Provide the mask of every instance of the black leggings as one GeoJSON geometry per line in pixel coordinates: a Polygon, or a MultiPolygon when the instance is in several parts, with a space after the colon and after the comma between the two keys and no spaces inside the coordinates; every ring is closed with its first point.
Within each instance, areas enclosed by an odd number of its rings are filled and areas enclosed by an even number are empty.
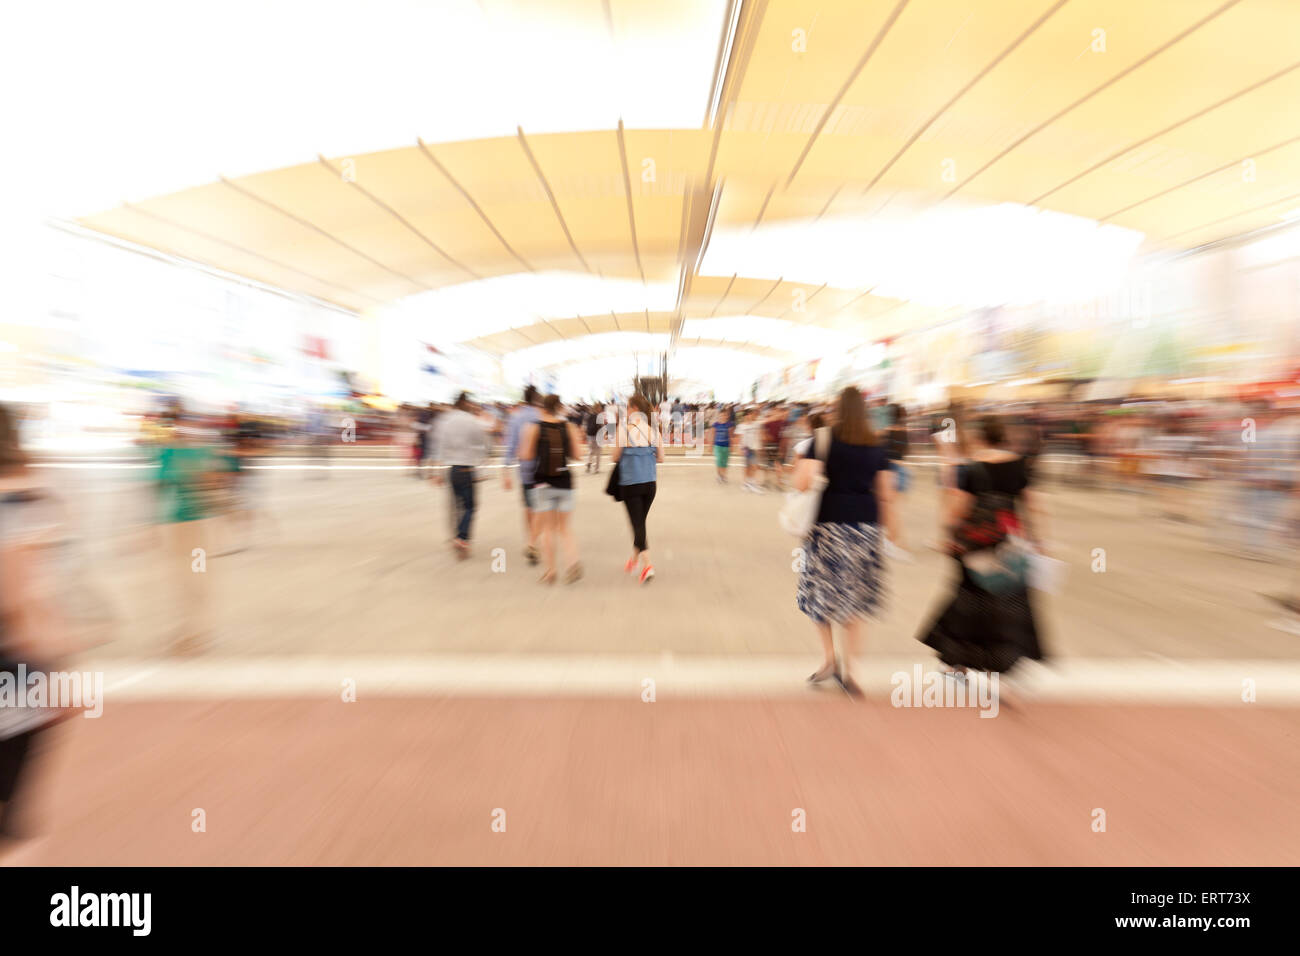
{"type": "Polygon", "coordinates": [[[646,519],[656,493],[656,481],[622,486],[621,493],[633,529],[634,547],[638,552],[647,550],[646,529],[646,519]]]}

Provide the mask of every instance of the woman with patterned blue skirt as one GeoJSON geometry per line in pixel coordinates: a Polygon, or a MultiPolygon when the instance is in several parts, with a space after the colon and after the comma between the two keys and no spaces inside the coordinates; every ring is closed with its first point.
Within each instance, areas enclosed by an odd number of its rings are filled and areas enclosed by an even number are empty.
{"type": "Polygon", "coordinates": [[[835,425],[808,442],[795,468],[794,486],[799,492],[810,489],[820,474],[826,478],[816,519],[805,543],[797,597],[798,608],[812,619],[821,637],[825,656],[823,665],[808,678],[811,684],[833,679],[853,698],[862,694],[850,675],[850,663],[857,650],[863,620],[877,615],[883,607],[885,532],[901,548],[894,506],[894,473],[889,469],[888,452],[871,425],[862,394],[856,387],[848,387],[840,394],[835,425]],[[839,624],[844,633],[844,644],[837,668],[832,624],[839,624]]]}

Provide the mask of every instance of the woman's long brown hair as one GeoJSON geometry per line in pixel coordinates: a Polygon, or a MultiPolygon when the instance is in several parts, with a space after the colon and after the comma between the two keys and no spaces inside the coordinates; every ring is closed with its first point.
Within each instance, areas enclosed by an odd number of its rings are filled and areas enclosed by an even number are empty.
{"type": "Polygon", "coordinates": [[[878,445],[878,438],[867,413],[866,404],[861,392],[855,386],[848,386],[842,390],[838,404],[838,419],[833,431],[835,438],[844,443],[852,445],[878,445]]]}

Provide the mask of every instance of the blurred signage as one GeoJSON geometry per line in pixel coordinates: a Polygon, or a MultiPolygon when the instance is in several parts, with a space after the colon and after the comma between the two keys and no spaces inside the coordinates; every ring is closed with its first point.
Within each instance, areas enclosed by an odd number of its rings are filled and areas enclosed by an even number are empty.
{"type": "Polygon", "coordinates": [[[328,360],[329,356],[329,350],[327,341],[323,337],[307,335],[304,338],[302,349],[303,353],[309,356],[323,360],[328,360]]]}

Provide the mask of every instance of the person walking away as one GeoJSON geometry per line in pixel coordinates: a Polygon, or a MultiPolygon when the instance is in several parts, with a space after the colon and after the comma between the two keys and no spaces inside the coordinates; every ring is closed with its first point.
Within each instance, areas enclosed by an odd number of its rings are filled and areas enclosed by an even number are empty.
{"type": "Polygon", "coordinates": [[[688,447],[690,455],[697,456],[703,453],[700,444],[701,436],[698,431],[698,412],[695,405],[686,405],[682,413],[682,420],[681,424],[683,439],[683,443],[688,447]]]}
{"type": "Polygon", "coordinates": [[[505,468],[503,472],[503,484],[506,491],[511,491],[511,469],[517,464],[524,506],[525,556],[530,565],[537,565],[539,558],[537,543],[537,524],[530,502],[529,490],[532,484],[532,461],[518,459],[520,443],[524,428],[536,422],[540,416],[538,407],[541,397],[536,388],[530,384],[525,387],[521,406],[512,414],[507,427],[505,468]]]}
{"type": "Polygon", "coordinates": [[[412,474],[416,479],[423,478],[424,464],[428,456],[429,442],[434,426],[434,412],[431,406],[415,410],[412,426],[413,431],[411,452],[412,474]]]}
{"type": "Polygon", "coordinates": [[[899,548],[904,548],[894,506],[894,473],[888,469],[887,452],[872,427],[861,392],[851,385],[840,393],[835,426],[819,430],[797,464],[793,481],[796,491],[809,491],[819,474],[827,478],[814,524],[805,542],[797,593],[797,607],[814,622],[823,643],[824,663],[807,679],[814,684],[833,678],[850,698],[862,695],[851,675],[851,662],[857,653],[863,622],[882,610],[885,566],[885,533],[899,548]],[[840,624],[844,638],[837,669],[833,624],[840,624]]]}
{"type": "Polygon", "coordinates": [[[229,481],[226,470],[199,430],[197,421],[190,419],[178,406],[175,427],[159,453],[156,480],[163,509],[164,535],[164,558],[176,598],[176,630],[169,646],[172,651],[184,654],[201,650],[210,639],[212,606],[212,581],[206,558],[216,555],[215,515],[221,489],[229,481]]]}
{"type": "Polygon", "coordinates": [[[562,545],[567,563],[565,581],[571,584],[580,579],[583,572],[570,520],[575,498],[568,462],[576,457],[581,441],[577,427],[560,417],[560,401],[556,394],[545,396],[538,422],[528,426],[521,441],[520,459],[533,461],[534,483],[530,493],[538,527],[538,538],[544,563],[544,572],[540,581],[547,584],[554,583],[556,576],[557,537],[562,545]]]}
{"type": "Polygon", "coordinates": [[[1200,441],[1179,417],[1171,415],[1166,417],[1160,430],[1149,441],[1146,468],[1154,483],[1162,516],[1176,521],[1191,521],[1193,512],[1191,505],[1192,491],[1195,481],[1201,474],[1201,466],[1197,459],[1200,441]]]}
{"type": "Polygon", "coordinates": [[[1257,402],[1247,410],[1254,434],[1242,428],[1241,450],[1238,455],[1239,500],[1232,532],[1238,548],[1245,556],[1259,560],[1271,560],[1284,556],[1288,546],[1286,530],[1297,518],[1288,514],[1300,501],[1300,416],[1284,417],[1267,402],[1257,402]]]}
{"type": "Polygon", "coordinates": [[[786,421],[785,411],[779,406],[771,406],[762,424],[763,446],[763,488],[774,487],[777,491],[781,491],[780,458],[781,433],[786,421]]]}
{"type": "Polygon", "coordinates": [[[737,408],[735,412],[735,426],[734,430],[737,449],[742,456],[743,472],[742,488],[750,491],[752,466],[751,461],[751,454],[748,444],[748,437],[752,427],[750,420],[752,412],[737,408]]]}
{"type": "Polygon", "coordinates": [[[751,421],[752,411],[738,407],[735,411],[735,426],[734,431],[736,445],[742,459],[743,470],[742,487],[747,491],[751,489],[752,457],[748,439],[753,426],[751,421]]]}
{"type": "Polygon", "coordinates": [[[586,473],[600,473],[600,434],[603,423],[603,412],[598,405],[588,405],[584,418],[584,428],[587,438],[588,451],[586,466],[586,473]]]}
{"type": "Polygon", "coordinates": [[[745,489],[755,493],[764,493],[762,489],[755,480],[760,464],[764,439],[762,423],[758,409],[752,409],[745,413],[744,419],[738,430],[745,452],[745,489]]]}
{"type": "Polygon", "coordinates": [[[812,437],[812,431],[806,409],[797,406],[792,412],[789,422],[784,426],[782,434],[781,467],[784,481],[786,477],[792,478],[795,465],[799,457],[799,447],[812,437]]]}
{"type": "Polygon", "coordinates": [[[629,401],[629,412],[626,425],[618,430],[618,444],[613,453],[618,468],[621,494],[633,530],[633,551],[624,568],[625,573],[633,574],[640,565],[639,580],[642,585],[654,580],[655,572],[648,549],[646,522],[657,488],[657,464],[665,460],[657,432],[651,426],[652,406],[644,396],[635,393],[629,401]]]}
{"type": "Polygon", "coordinates": [[[235,426],[231,459],[231,524],[238,526],[242,540],[233,550],[244,550],[249,544],[254,524],[274,525],[274,520],[264,504],[265,472],[257,466],[269,450],[269,438],[266,427],[254,416],[245,414],[239,417],[235,426]]]}
{"type": "MultiPolygon", "coordinates": [[[[943,494],[956,487],[956,476],[961,464],[967,460],[969,445],[962,407],[957,403],[953,403],[941,414],[931,435],[933,446],[938,455],[937,482],[943,494]]],[[[935,539],[930,545],[933,550],[947,552],[949,529],[946,524],[947,516],[941,509],[940,520],[935,539]]]]}
{"type": "Polygon", "coordinates": [[[905,460],[909,450],[908,428],[905,409],[900,404],[890,404],[888,408],[888,417],[890,422],[885,435],[890,469],[894,472],[896,479],[895,484],[897,494],[902,495],[909,485],[909,475],[905,460]]]}
{"type": "Polygon", "coordinates": [[[718,410],[716,419],[710,426],[717,475],[716,479],[718,483],[726,483],[726,473],[728,468],[734,424],[731,410],[725,407],[718,410]]]}
{"type": "Polygon", "coordinates": [[[1025,578],[1015,573],[1005,548],[1013,543],[1008,536],[1036,542],[1039,552],[1044,552],[1045,525],[1030,483],[1030,472],[1024,458],[1006,447],[1005,427],[998,418],[985,417],[976,428],[968,429],[969,460],[957,466],[954,487],[946,492],[944,524],[949,528],[947,551],[957,565],[957,586],[917,638],[936,652],[955,677],[964,669],[990,674],[1010,671],[1023,658],[1040,660],[1044,658],[1025,578]]]}
{"type": "MultiPolygon", "coordinates": [[[[1030,481],[1034,482],[1034,475],[1044,448],[1043,430],[1040,423],[1038,412],[1031,409],[1023,417],[1020,423],[1019,433],[1013,447],[1025,460],[1027,472],[1030,476],[1030,481]]],[[[1118,438],[1122,421],[1117,419],[1115,428],[1112,432],[1112,439],[1115,443],[1115,449],[1118,453],[1118,438]]]]}
{"type": "Polygon", "coordinates": [[[453,408],[440,416],[432,434],[430,458],[435,468],[432,480],[441,485],[443,478],[437,468],[444,464],[449,466],[449,478],[453,499],[455,522],[455,535],[452,542],[459,558],[463,560],[469,557],[471,525],[476,505],[475,483],[476,470],[490,451],[490,434],[483,422],[474,412],[474,406],[467,392],[461,392],[453,408]]]}
{"type": "Polygon", "coordinates": [[[333,431],[330,414],[323,405],[312,405],[308,415],[307,426],[308,437],[315,457],[324,464],[310,472],[319,478],[327,478],[331,465],[331,446],[333,438],[333,431]]]}

